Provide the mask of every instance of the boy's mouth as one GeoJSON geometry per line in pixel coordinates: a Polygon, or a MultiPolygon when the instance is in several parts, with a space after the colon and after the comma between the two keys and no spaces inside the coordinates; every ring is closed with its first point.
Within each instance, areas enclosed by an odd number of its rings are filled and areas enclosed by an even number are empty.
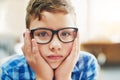
{"type": "Polygon", "coordinates": [[[52,55],[48,56],[49,59],[54,60],[59,60],[63,58],[63,56],[59,55],[52,55]]]}

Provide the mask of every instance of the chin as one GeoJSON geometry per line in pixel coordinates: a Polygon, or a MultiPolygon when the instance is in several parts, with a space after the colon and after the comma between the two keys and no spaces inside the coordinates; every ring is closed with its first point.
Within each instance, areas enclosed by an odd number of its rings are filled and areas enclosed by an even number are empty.
{"type": "Polygon", "coordinates": [[[52,69],[57,69],[57,67],[52,67],[52,69]]]}
{"type": "Polygon", "coordinates": [[[60,64],[56,64],[52,63],[54,64],[50,64],[51,68],[54,69],[58,68],[60,64]]]}

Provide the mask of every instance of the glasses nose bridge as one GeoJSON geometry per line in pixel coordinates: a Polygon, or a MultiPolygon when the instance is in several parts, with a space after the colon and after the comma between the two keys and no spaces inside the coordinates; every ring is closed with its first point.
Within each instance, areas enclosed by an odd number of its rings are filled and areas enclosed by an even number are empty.
{"type": "Polygon", "coordinates": [[[60,30],[52,30],[53,37],[56,33],[58,36],[58,31],[60,30]]]}

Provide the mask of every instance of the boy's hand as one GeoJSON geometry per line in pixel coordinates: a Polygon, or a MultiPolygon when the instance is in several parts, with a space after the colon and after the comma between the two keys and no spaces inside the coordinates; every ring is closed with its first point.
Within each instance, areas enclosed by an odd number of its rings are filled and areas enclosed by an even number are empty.
{"type": "Polygon", "coordinates": [[[33,38],[31,42],[31,39],[29,30],[27,30],[24,37],[24,46],[22,48],[23,52],[28,63],[34,71],[36,74],[38,78],[39,76],[39,80],[52,80],[53,76],[53,70],[52,69],[48,64],[42,57],[40,54],[37,43],[36,42],[33,38]]]}
{"type": "MultiPolygon", "coordinates": [[[[73,47],[71,53],[69,55],[60,66],[56,69],[55,74],[55,76],[56,80],[71,80],[71,74],[74,67],[77,61],[79,56],[78,56],[80,48],[79,39],[79,37],[77,37],[73,44],[73,47]]],[[[78,36],[79,36],[79,35],[78,34],[78,36]]]]}

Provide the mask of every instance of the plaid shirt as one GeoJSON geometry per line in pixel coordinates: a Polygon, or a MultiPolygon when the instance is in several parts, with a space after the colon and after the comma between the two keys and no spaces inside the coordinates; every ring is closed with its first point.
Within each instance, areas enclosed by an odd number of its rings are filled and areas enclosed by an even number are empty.
{"type": "MultiPolygon", "coordinates": [[[[2,64],[0,70],[0,79],[3,80],[36,80],[36,77],[34,72],[27,63],[24,56],[22,55],[18,55],[20,56],[17,56],[11,59],[6,63],[2,64]]],[[[79,59],[76,64],[72,72],[72,80],[96,80],[97,78],[98,66],[97,61],[94,56],[88,53],[84,52],[80,52],[79,59]]]]}

